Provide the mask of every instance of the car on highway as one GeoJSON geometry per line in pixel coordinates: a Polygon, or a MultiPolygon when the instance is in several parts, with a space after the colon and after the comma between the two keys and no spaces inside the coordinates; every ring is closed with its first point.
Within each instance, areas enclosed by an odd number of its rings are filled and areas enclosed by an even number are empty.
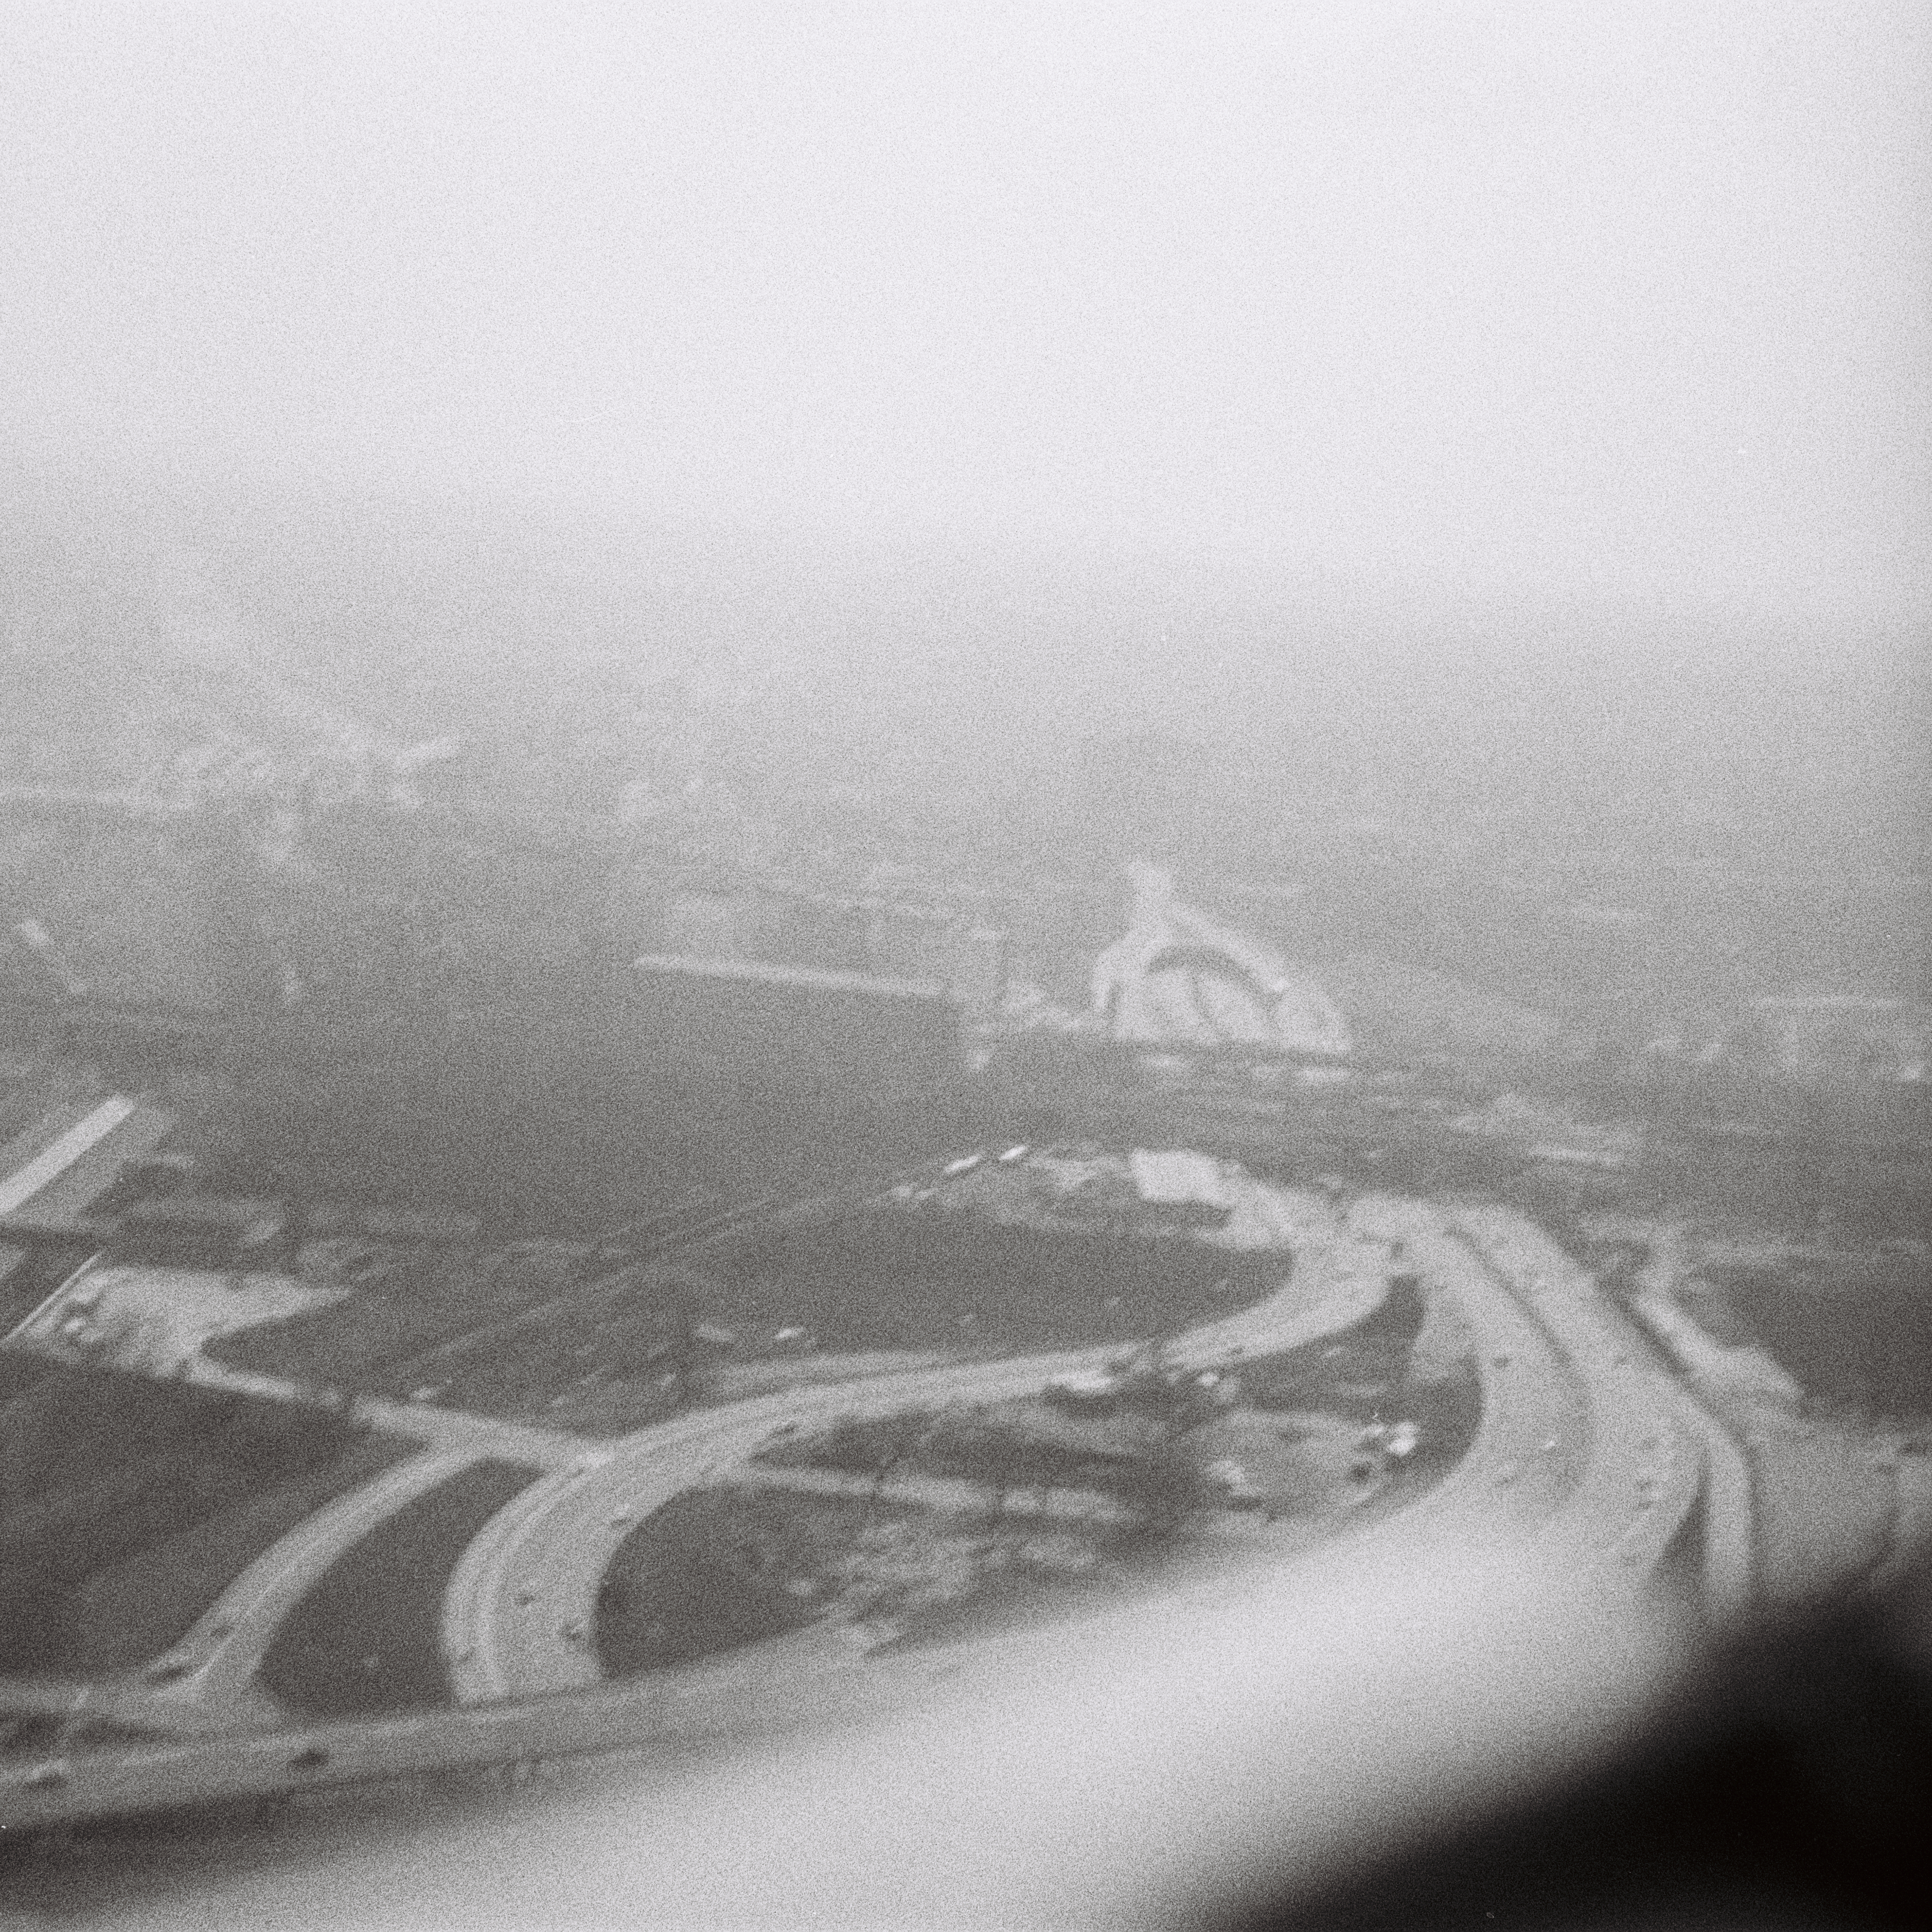
{"type": "Polygon", "coordinates": [[[1202,1477],[1210,1492],[1226,1507],[1242,1510],[1260,1510],[1267,1507],[1269,1499],[1267,1493],[1253,1483],[1244,1465],[1233,1458],[1220,1458],[1206,1465],[1202,1477]]]}
{"type": "Polygon", "coordinates": [[[1070,1413],[1091,1414],[1107,1413],[1118,1403],[1128,1379],[1120,1371],[1112,1369],[1080,1369],[1063,1372],[1048,1380],[1042,1394],[1050,1405],[1070,1413]]]}

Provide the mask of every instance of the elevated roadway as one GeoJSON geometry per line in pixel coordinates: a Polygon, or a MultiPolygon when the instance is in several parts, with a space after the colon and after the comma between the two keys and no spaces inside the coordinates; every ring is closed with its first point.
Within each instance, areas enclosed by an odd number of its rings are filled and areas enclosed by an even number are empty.
{"type": "MultiPolygon", "coordinates": [[[[1477,1334],[1483,1413],[1476,1441],[1453,1472],[1414,1506],[1429,1521],[1460,1516],[1485,1532],[1534,1532],[1558,1562],[1601,1563],[1631,1582],[1649,1576],[1698,1501],[1703,1466],[1700,1444],[1662,1391],[1655,1371],[1580,1297],[1517,1216],[1460,1228],[1425,1203],[1376,1198],[1358,1207],[1354,1225],[1311,1244],[1313,1264],[1287,1289],[1244,1313],[1178,1338],[1168,1352],[1178,1364],[1201,1366],[1288,1348],[1360,1320],[1384,1292],[1391,1241],[1401,1240],[1434,1286],[1448,1295],[1477,1334]]],[[[921,1407],[992,1402],[1036,1393],[1054,1375],[1098,1365],[1111,1351],[1088,1350],[798,1390],[692,1416],[630,1437],[601,1468],[567,1472],[532,1486],[490,1523],[458,1564],[446,1599],[442,1642],[458,1702],[472,1703],[590,1690],[602,1681],[592,1644],[601,1581],[618,1548],[641,1520],[675,1495],[753,1454],[778,1431],[921,1407]]],[[[1411,1511],[1380,1525],[1377,1537],[1407,1533],[1411,1511]]]]}
{"type": "MultiPolygon", "coordinates": [[[[590,1688],[602,1682],[590,1642],[602,1578],[618,1548],[640,1521],[676,1494],[752,1454],[782,1430],[806,1429],[840,1418],[886,1416],[908,1408],[984,1403],[1035,1394],[1054,1376],[1100,1366],[1119,1351],[1117,1345],[985,1364],[956,1365],[805,1388],[706,1410],[626,1437],[602,1465],[568,1471],[534,1484],[496,1516],[464,1553],[446,1592],[443,1624],[445,1658],[459,1702],[472,1703],[590,1688]]],[[[1386,1280],[1346,1242],[1320,1244],[1282,1290],[1254,1307],[1176,1340],[1168,1354],[1178,1365],[1203,1366],[1240,1352],[1277,1352],[1348,1327],[1370,1312],[1384,1292],[1386,1280]]]]}
{"type": "Polygon", "coordinates": [[[1598,1292],[1592,1276],[1525,1215],[1500,1207],[1480,1206],[1458,1208],[1445,1216],[1450,1228],[1543,1330],[1582,1396],[1591,1446],[1576,1488],[1543,1533],[1543,1541],[1559,1559],[1641,1578],[1656,1569],[1702,1496],[1711,1432],[1696,1425],[1642,1336],[1598,1292]]]}
{"type": "MultiPolygon", "coordinates": [[[[0,1772],[0,1818],[14,1823],[412,1772],[438,1766],[610,1749],[640,1739],[779,1727],[916,1695],[966,1667],[951,1650],[878,1658],[856,1672],[832,1633],[812,1630],[769,1646],[764,1694],[746,1704],[746,1660],[604,1684],[589,1643],[602,1575],[636,1523],[673,1495],[747,1456],[778,1431],[848,1416],[1025,1395],[1054,1374],[1097,1364],[1112,1351],[1084,1350],[807,1388],[686,1416],[556,1464],[490,1522],[466,1552],[446,1592],[442,1641],[459,1708],[389,1720],[96,1752],[0,1772]]],[[[1518,1215],[1375,1198],[1308,1245],[1310,1263],[1284,1292],[1225,1322],[1177,1340],[1169,1355],[1190,1366],[1286,1348],[1347,1327],[1373,1304],[1390,1269],[1390,1243],[1452,1303],[1474,1336],[1483,1418],[1468,1454],[1416,1502],[1359,1532],[1355,1540],[1387,1544],[1437,1530],[1467,1536],[1516,1534],[1556,1560],[1628,1590],[1652,1574],[1707,1490],[1710,1443],[1661,1370],[1561,1250],[1518,1215]]],[[[233,1684],[279,1616],[274,1564],[247,1588],[261,1604],[245,1646],[220,1639],[196,1666],[206,1684],[233,1684]]],[[[358,1532],[346,1517],[302,1552],[304,1567],[350,1546],[358,1532]]],[[[959,1648],[1002,1658],[1021,1639],[959,1648]]]]}
{"type": "Polygon", "coordinates": [[[142,1674],[154,1684],[154,1708],[239,1706],[248,1702],[259,1666],[277,1628],[340,1556],[410,1504],[482,1459],[480,1450],[430,1451],[408,1458],[316,1511],[248,1567],[172,1649],[142,1674]]]}

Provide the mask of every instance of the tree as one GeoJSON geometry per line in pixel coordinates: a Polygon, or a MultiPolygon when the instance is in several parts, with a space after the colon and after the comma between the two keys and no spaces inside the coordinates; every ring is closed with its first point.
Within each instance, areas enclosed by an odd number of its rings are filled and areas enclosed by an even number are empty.
{"type": "Polygon", "coordinates": [[[1178,1435],[1164,1431],[1143,1454],[1127,1463],[1123,1498],[1135,1514],[1138,1531],[1152,1540],[1171,1538],[1208,1500],[1206,1483],[1192,1457],[1186,1454],[1178,1435]]]}
{"type": "Polygon", "coordinates": [[[868,1514],[877,1508],[889,1480],[904,1465],[914,1460],[930,1440],[939,1424],[925,1412],[911,1411],[880,1419],[869,1433],[876,1462],[874,1479],[868,1505],[868,1514]]]}

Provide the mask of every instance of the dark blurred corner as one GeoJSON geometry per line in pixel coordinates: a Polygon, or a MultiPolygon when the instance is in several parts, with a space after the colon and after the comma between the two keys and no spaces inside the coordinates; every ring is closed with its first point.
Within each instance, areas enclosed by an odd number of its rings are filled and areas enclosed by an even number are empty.
{"type": "Polygon", "coordinates": [[[1804,1627],[1761,1630],[1735,1646],[1661,1734],[1562,1794],[1387,1861],[1310,1899],[1252,1899],[1214,1921],[1234,1932],[1282,1927],[1436,1932],[1438,1928],[1918,1928],[1932,1921],[1927,1858],[1932,1849],[1932,1564],[1886,1600],[1840,1604],[1804,1627]]]}

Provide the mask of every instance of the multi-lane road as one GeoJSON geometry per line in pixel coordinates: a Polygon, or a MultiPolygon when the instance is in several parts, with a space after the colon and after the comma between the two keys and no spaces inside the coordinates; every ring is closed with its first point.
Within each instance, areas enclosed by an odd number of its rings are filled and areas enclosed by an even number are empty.
{"type": "Polygon", "coordinates": [[[1596,1289],[1592,1277],[1526,1216],[1496,1206],[1467,1207],[1438,1216],[1448,1238],[1462,1245],[1546,1340],[1576,1399],[1589,1438],[1576,1482],[1540,1533],[1552,1558],[1567,1564],[1586,1564],[1609,1579],[1647,1577],[1660,1563],[1706,1491],[1709,1437],[1692,1423],[1657,1356],[1596,1289]]]}
{"type": "MultiPolygon", "coordinates": [[[[804,1388],[724,1406],[635,1432],[601,1465],[565,1472],[530,1487],[487,1527],[460,1562],[445,1599],[444,1654],[458,1701],[467,1703],[592,1688],[602,1680],[589,1642],[601,1580],[618,1547],[638,1523],[672,1496],[751,1454],[779,1431],[835,1420],[992,1402],[1037,1393],[1052,1376],[1100,1365],[1118,1348],[1094,1348],[989,1363],[943,1366],[804,1388]]],[[[1311,1239],[1291,1277],[1277,1292],[1249,1310],[1177,1339],[1168,1353],[1176,1364],[1192,1366],[1287,1348],[1349,1326],[1372,1310],[1385,1288],[1384,1255],[1335,1237],[1320,1238],[1310,1202],[1311,1239]]]]}
{"type": "MultiPolygon", "coordinates": [[[[0,1820],[29,1820],[469,1762],[611,1747],[648,1726],[652,1705],[642,1688],[604,1685],[591,1642],[599,1584],[616,1549],[638,1522],[672,1496],[743,1460],[778,1433],[844,1417],[982,1402],[1036,1392],[1052,1376],[1096,1364],[1111,1352],[1091,1349],[998,1362],[955,1364],[810,1385],[698,1412],[602,1444],[397,1405],[384,1425],[418,1430],[425,1451],[314,1516],[254,1563],[148,1678],[122,1686],[128,1721],[164,1724],[182,1734],[172,1742],[0,1770],[0,1820]],[[254,1674],[276,1628],[332,1562],[379,1522],[512,1433],[540,1439],[542,1476],[484,1526],[448,1579],[442,1614],[444,1654],[458,1709],[354,1726],[314,1726],[251,1737],[254,1674]],[[224,1711],[237,1726],[220,1741],[204,1733],[224,1711]]],[[[1421,1274],[1472,1334],[1483,1398],[1478,1437],[1455,1468],[1409,1506],[1355,1532],[1383,1544],[1434,1527],[1528,1536],[1555,1562],[1632,1588],[1654,1571],[1701,1504],[1706,1588],[1718,1608],[1739,1608],[1751,1591],[1750,1498],[1734,1444],[1668,1375],[1646,1342],[1597,1293],[1589,1276],[1526,1219],[1507,1210],[1374,1196],[1339,1214],[1308,1196],[1299,1205],[1299,1266],[1282,1289],[1246,1311],[1175,1339],[1172,1359],[1194,1366],[1286,1348],[1352,1325],[1376,1304],[1394,1264],[1421,1274]]],[[[679,1700],[681,1723],[730,1720],[744,1673],[697,1670],[679,1700]]],[[[868,1672],[831,1670],[814,1651],[812,1675],[831,1695],[868,1672]]],[[[796,1646],[772,1647],[774,1678],[782,1673],[796,1646]]]]}

